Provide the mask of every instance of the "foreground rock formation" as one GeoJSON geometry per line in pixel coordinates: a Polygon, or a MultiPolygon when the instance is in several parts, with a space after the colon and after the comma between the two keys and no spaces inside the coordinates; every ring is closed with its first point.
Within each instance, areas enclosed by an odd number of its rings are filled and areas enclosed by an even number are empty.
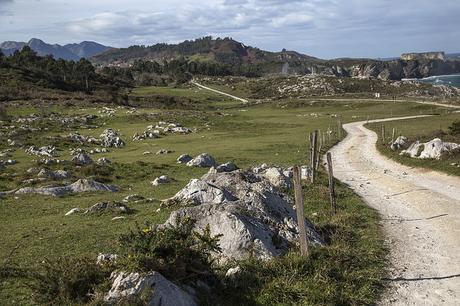
{"type": "Polygon", "coordinates": [[[151,292],[146,305],[151,306],[199,306],[193,296],[165,278],[159,272],[151,272],[145,275],[142,275],[138,273],[132,273],[114,272],[112,275],[112,286],[105,299],[109,304],[113,305],[122,299],[128,299],[138,295],[147,290],[151,292]]]}
{"type": "MultiPolygon", "coordinates": [[[[250,171],[236,170],[229,172],[221,172],[211,171],[199,179],[193,179],[173,197],[165,201],[165,205],[177,204],[190,205],[172,213],[165,224],[175,224],[177,217],[189,217],[195,220],[197,229],[201,229],[209,225],[212,235],[223,234],[220,240],[221,254],[215,254],[219,259],[225,261],[229,259],[241,260],[253,256],[262,259],[267,259],[285,254],[291,245],[296,244],[298,240],[298,228],[296,216],[291,198],[284,194],[264,176],[250,171]]],[[[322,243],[320,236],[309,221],[303,220],[307,225],[308,239],[313,243],[322,243]]]]}

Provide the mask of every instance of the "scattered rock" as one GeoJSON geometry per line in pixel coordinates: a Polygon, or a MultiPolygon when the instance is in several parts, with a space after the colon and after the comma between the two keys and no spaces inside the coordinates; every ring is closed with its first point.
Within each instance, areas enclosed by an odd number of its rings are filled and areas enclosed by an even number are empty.
{"type": "Polygon", "coordinates": [[[160,138],[160,137],[157,133],[150,131],[145,131],[141,134],[135,133],[132,138],[134,142],[135,141],[138,141],[148,139],[153,139],[160,138]]]}
{"type": "Polygon", "coordinates": [[[145,151],[144,153],[143,151],[143,155],[150,155],[153,153],[149,151],[145,151]]]}
{"type": "Polygon", "coordinates": [[[148,290],[149,298],[146,305],[153,306],[198,306],[198,305],[193,296],[165,278],[159,272],[152,272],[142,275],[139,273],[133,273],[115,272],[111,274],[112,286],[104,300],[111,304],[116,304],[118,301],[141,294],[144,290],[148,290]]]}
{"type": "Polygon", "coordinates": [[[111,162],[110,160],[105,157],[101,157],[103,158],[99,158],[97,161],[97,164],[102,165],[110,164],[111,162]]]}
{"type": "Polygon", "coordinates": [[[118,216],[111,219],[113,221],[126,219],[126,217],[122,216],[118,216]]]}
{"type": "Polygon", "coordinates": [[[157,186],[163,184],[169,183],[170,181],[169,177],[165,175],[162,175],[162,176],[155,178],[155,180],[150,183],[154,186],[157,186]]]}
{"type": "Polygon", "coordinates": [[[155,155],[159,155],[168,154],[172,153],[172,151],[165,149],[161,149],[155,153],[157,154],[155,155]]]}
{"type": "Polygon", "coordinates": [[[65,215],[66,216],[67,216],[77,213],[81,212],[80,208],[72,208],[72,209],[68,211],[65,215]]]}
{"type": "Polygon", "coordinates": [[[142,196],[137,194],[133,194],[126,196],[122,201],[126,203],[132,202],[136,203],[144,200],[146,199],[142,196]]]}
{"type": "Polygon", "coordinates": [[[217,164],[213,157],[207,153],[202,153],[188,162],[187,165],[187,166],[192,167],[215,167],[218,165],[217,164]]]}
{"type": "Polygon", "coordinates": [[[38,177],[43,178],[54,180],[63,180],[68,179],[71,177],[71,173],[67,171],[61,170],[52,171],[47,169],[42,169],[37,175],[38,177]]]}
{"type": "Polygon", "coordinates": [[[118,255],[116,254],[107,254],[99,253],[97,257],[96,263],[100,265],[102,265],[108,263],[115,262],[118,257],[118,255]]]}
{"type": "Polygon", "coordinates": [[[407,149],[408,145],[408,139],[404,136],[399,136],[396,140],[391,143],[390,146],[391,150],[395,151],[404,150],[402,149],[407,149]]]}
{"type": "Polygon", "coordinates": [[[39,188],[28,187],[22,188],[16,191],[15,194],[25,194],[36,193],[45,195],[58,196],[62,196],[71,193],[91,192],[100,191],[104,191],[117,192],[119,188],[115,186],[107,185],[92,180],[84,179],[80,179],[72,184],[63,186],[49,187],[37,187],[39,188]]]}
{"type": "MultiPolygon", "coordinates": [[[[164,225],[174,224],[178,217],[189,217],[196,220],[196,229],[203,229],[209,224],[212,235],[222,234],[219,244],[222,249],[222,254],[214,254],[220,260],[234,259],[239,260],[254,256],[261,259],[266,259],[285,254],[291,245],[298,242],[298,227],[292,201],[288,196],[282,193],[264,177],[249,171],[235,170],[237,171],[210,174],[206,174],[200,179],[193,179],[180,191],[172,198],[165,201],[165,205],[176,203],[189,204],[196,206],[182,208],[172,213],[164,225]]],[[[315,243],[322,243],[321,239],[310,222],[305,220],[309,240],[315,243]]]]}
{"type": "Polygon", "coordinates": [[[79,153],[72,158],[72,162],[77,165],[81,166],[88,165],[93,163],[93,161],[89,155],[85,152],[83,151],[79,153]]]}
{"type": "Polygon", "coordinates": [[[103,130],[105,131],[100,135],[101,143],[103,146],[108,147],[114,147],[119,148],[125,146],[125,142],[119,137],[119,134],[112,129],[108,128],[110,129],[103,130]]]}
{"type": "Polygon", "coordinates": [[[192,160],[193,159],[190,155],[186,154],[184,154],[180,155],[177,159],[177,163],[184,164],[185,164],[192,160]]]}
{"type": "Polygon", "coordinates": [[[124,204],[116,202],[99,202],[88,208],[85,212],[85,214],[99,214],[107,212],[126,213],[131,213],[132,211],[131,209],[124,204]]]}
{"type": "Polygon", "coordinates": [[[42,156],[53,157],[57,156],[56,148],[53,146],[45,146],[38,148],[34,146],[30,146],[25,152],[30,155],[42,156]]]}

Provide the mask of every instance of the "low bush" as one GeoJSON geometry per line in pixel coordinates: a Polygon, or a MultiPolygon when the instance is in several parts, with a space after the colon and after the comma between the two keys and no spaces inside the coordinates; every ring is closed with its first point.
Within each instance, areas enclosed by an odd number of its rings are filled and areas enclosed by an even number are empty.
{"type": "Polygon", "coordinates": [[[201,233],[194,230],[195,221],[187,217],[183,218],[177,218],[175,227],[172,225],[153,228],[148,225],[143,229],[139,227],[120,237],[120,259],[117,264],[124,270],[141,272],[158,271],[171,281],[186,282],[213,275],[212,268],[213,260],[211,254],[215,252],[220,252],[221,250],[218,244],[220,236],[211,236],[209,227],[206,227],[201,233]]]}

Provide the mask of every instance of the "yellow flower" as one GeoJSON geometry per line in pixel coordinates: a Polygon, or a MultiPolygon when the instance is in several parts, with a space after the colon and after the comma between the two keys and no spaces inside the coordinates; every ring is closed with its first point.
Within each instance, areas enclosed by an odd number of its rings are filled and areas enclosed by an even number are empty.
{"type": "Polygon", "coordinates": [[[142,230],[144,231],[143,232],[146,234],[151,232],[151,229],[150,228],[146,228],[142,230]]]}

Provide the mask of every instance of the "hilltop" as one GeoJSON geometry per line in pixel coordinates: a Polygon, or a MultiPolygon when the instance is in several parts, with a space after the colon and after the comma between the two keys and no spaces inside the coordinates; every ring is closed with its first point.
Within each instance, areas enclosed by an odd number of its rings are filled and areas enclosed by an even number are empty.
{"type": "Polygon", "coordinates": [[[112,49],[91,58],[92,63],[102,66],[130,67],[137,61],[153,61],[161,64],[170,60],[184,59],[189,63],[194,63],[198,65],[203,63],[224,66],[234,75],[241,71],[247,74],[260,76],[270,74],[316,74],[345,77],[359,77],[366,78],[373,77],[386,80],[400,80],[404,78],[421,78],[435,75],[450,74],[460,72],[460,61],[455,58],[440,56],[411,56],[403,55],[399,58],[389,60],[359,59],[345,58],[329,60],[321,59],[294,51],[283,50],[279,52],[266,51],[246,45],[231,38],[219,38],[206,37],[193,40],[188,40],[178,44],[168,44],[162,43],[149,46],[133,46],[126,48],[112,49]]]}

